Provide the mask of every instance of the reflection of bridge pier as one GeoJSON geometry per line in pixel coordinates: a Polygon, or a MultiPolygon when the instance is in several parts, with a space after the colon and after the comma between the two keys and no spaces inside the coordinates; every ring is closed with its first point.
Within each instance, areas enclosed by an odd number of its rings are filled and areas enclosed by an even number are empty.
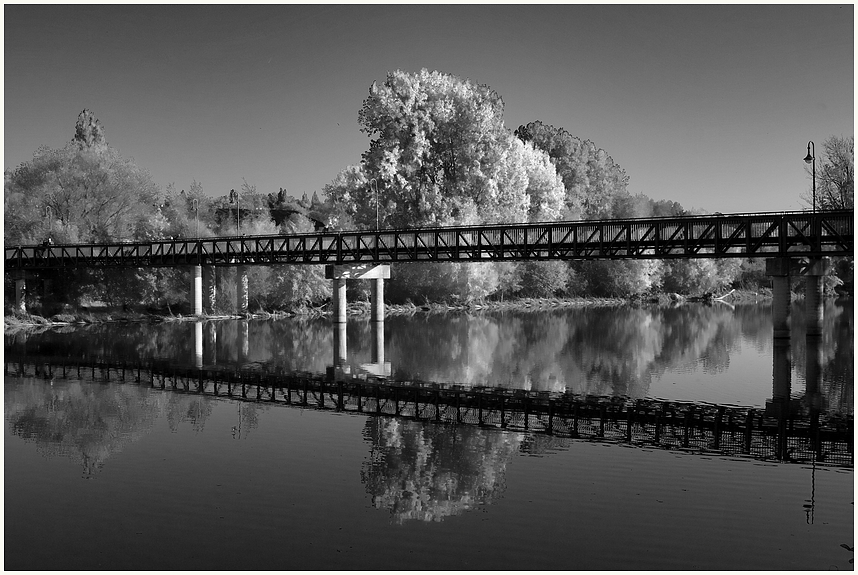
{"type": "Polygon", "coordinates": [[[197,368],[201,368],[203,364],[203,323],[200,321],[196,321],[194,326],[195,328],[195,365],[197,368]]]}
{"type": "Polygon", "coordinates": [[[385,342],[384,329],[384,321],[371,321],[372,330],[371,339],[371,362],[359,364],[356,373],[352,373],[351,367],[347,362],[348,351],[347,344],[347,323],[333,323],[333,364],[328,370],[328,379],[342,379],[354,376],[370,376],[380,378],[389,378],[392,372],[391,363],[385,360],[384,346],[385,342]]]}
{"type": "Polygon", "coordinates": [[[357,279],[372,280],[371,310],[372,338],[372,362],[359,365],[359,373],[379,377],[389,377],[391,373],[390,363],[384,361],[384,280],[390,278],[390,265],[369,264],[335,265],[325,266],[326,278],[333,280],[333,322],[334,326],[333,367],[329,376],[340,377],[351,375],[350,368],[347,364],[347,316],[346,281],[357,279]]]}
{"type": "Polygon", "coordinates": [[[790,338],[774,338],[773,347],[773,378],[772,399],[766,402],[765,416],[770,417],[775,417],[778,421],[776,447],[775,454],[778,459],[785,459],[787,454],[787,429],[789,420],[796,414],[797,402],[791,401],[791,345],[790,338]]]}

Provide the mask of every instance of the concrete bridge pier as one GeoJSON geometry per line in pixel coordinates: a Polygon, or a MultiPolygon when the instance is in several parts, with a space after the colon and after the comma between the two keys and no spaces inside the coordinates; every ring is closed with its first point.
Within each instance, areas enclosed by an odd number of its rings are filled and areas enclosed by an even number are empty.
{"type": "Polygon", "coordinates": [[[333,299],[333,320],[335,324],[341,324],[345,325],[346,321],[347,302],[346,297],[346,279],[333,278],[332,301],[333,299]]]}
{"type": "Polygon", "coordinates": [[[789,315],[791,295],[790,288],[790,258],[768,258],[766,262],[766,275],[772,278],[773,301],[771,305],[773,325],[773,335],[775,339],[790,338],[789,315]]]}
{"type": "Polygon", "coordinates": [[[15,311],[22,313],[26,313],[26,284],[23,272],[19,272],[15,279],[15,311]]]}
{"type": "Polygon", "coordinates": [[[830,258],[824,257],[811,259],[806,272],[805,283],[805,310],[807,330],[807,336],[820,336],[822,332],[823,313],[823,278],[826,274],[830,265],[830,258]]]}
{"type": "Polygon", "coordinates": [[[338,322],[334,324],[333,335],[334,344],[333,347],[334,354],[333,361],[335,368],[345,365],[347,361],[347,324],[344,322],[338,322]]]}
{"type": "Polygon", "coordinates": [[[386,264],[367,264],[327,265],[325,269],[326,279],[333,279],[333,322],[338,323],[346,323],[346,281],[357,279],[367,279],[374,280],[372,287],[372,300],[371,304],[373,321],[384,321],[384,280],[390,278],[390,266],[386,264]]]}
{"type": "Polygon", "coordinates": [[[217,268],[214,266],[206,266],[203,271],[204,275],[205,296],[209,314],[215,315],[216,311],[217,285],[217,268]]]}
{"type": "Polygon", "coordinates": [[[236,295],[237,301],[236,306],[238,314],[245,314],[248,312],[249,302],[249,283],[247,270],[247,266],[238,266],[237,271],[237,286],[236,295]]]}
{"type": "Polygon", "coordinates": [[[195,265],[194,268],[193,291],[193,313],[196,317],[202,315],[203,311],[203,296],[202,267],[201,265],[195,265]]]}

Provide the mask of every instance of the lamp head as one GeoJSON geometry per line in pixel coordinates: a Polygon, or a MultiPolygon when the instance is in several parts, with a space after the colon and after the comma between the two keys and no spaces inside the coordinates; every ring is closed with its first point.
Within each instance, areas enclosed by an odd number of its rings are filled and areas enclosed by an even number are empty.
{"type": "Polygon", "coordinates": [[[805,162],[809,164],[814,160],[814,156],[811,153],[811,143],[809,142],[807,146],[807,155],[804,159],[805,162]]]}

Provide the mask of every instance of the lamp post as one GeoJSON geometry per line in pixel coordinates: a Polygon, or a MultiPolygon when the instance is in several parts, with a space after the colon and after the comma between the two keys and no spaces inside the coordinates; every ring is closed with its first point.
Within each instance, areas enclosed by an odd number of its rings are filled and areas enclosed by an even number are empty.
{"type": "Polygon", "coordinates": [[[49,221],[50,229],[50,233],[52,236],[53,227],[52,210],[51,206],[47,205],[46,207],[45,205],[45,216],[49,221]]]}
{"type": "Polygon", "coordinates": [[[815,171],[815,143],[809,140],[807,148],[807,155],[804,159],[805,162],[812,165],[812,207],[814,214],[816,211],[816,194],[815,171]],[[813,152],[810,150],[813,149],[813,152]]]}
{"type": "Polygon", "coordinates": [[[236,204],[237,208],[237,228],[239,236],[240,234],[240,195],[232,188],[229,195],[229,204],[236,204]]]}
{"type": "Polygon", "coordinates": [[[376,219],[376,226],[375,228],[377,232],[379,229],[379,214],[378,191],[377,180],[374,178],[370,180],[370,190],[375,192],[375,197],[376,219]]]}
{"type": "Polygon", "coordinates": [[[199,238],[199,230],[198,207],[198,199],[194,198],[191,203],[192,208],[195,212],[195,222],[196,234],[196,238],[199,238]]]}

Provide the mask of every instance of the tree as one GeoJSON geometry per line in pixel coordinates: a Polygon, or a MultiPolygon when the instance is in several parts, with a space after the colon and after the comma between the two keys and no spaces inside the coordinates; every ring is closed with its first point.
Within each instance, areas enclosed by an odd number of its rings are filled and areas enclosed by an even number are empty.
{"type": "Polygon", "coordinates": [[[152,207],[158,203],[158,189],[148,174],[105,143],[104,129],[85,109],[79,116],[73,141],[61,149],[39,148],[31,161],[21,164],[6,180],[4,221],[7,227],[5,240],[22,242],[41,241],[51,234],[56,242],[99,242],[128,239],[143,239],[152,236],[152,207]]]}
{"type": "Polygon", "coordinates": [[[583,141],[563,129],[535,121],[519,127],[515,132],[516,136],[523,141],[532,143],[534,147],[548,154],[565,187],[565,217],[570,220],[579,217],[586,219],[597,219],[618,217],[614,212],[614,205],[617,200],[627,196],[628,177],[620,166],[604,151],[588,140],[583,141]]]}
{"type": "MultiPolygon", "coordinates": [[[[816,179],[816,208],[822,210],[854,209],[854,137],[845,138],[835,136],[831,136],[823,142],[822,152],[817,160],[816,179]]],[[[812,188],[802,197],[809,205],[813,205],[813,194],[812,188]]],[[[812,170],[812,166],[806,168],[809,174],[812,170]]]]}
{"type": "Polygon", "coordinates": [[[89,109],[84,109],[79,115],[75,127],[75,134],[73,140],[80,148],[90,148],[107,145],[106,144],[103,126],[89,109]]]}
{"type": "Polygon", "coordinates": [[[515,147],[512,136],[503,124],[503,100],[493,89],[440,72],[429,72],[424,69],[414,75],[398,70],[389,74],[384,84],[373,83],[359,113],[360,128],[372,138],[369,149],[363,155],[362,174],[365,184],[352,189],[356,206],[353,214],[357,222],[366,225],[374,221],[375,191],[369,187],[372,179],[377,181],[381,218],[389,226],[447,225],[461,222],[469,214],[479,211],[484,221],[512,222],[526,220],[530,203],[527,194],[528,179],[523,169],[523,150],[515,147]]]}

